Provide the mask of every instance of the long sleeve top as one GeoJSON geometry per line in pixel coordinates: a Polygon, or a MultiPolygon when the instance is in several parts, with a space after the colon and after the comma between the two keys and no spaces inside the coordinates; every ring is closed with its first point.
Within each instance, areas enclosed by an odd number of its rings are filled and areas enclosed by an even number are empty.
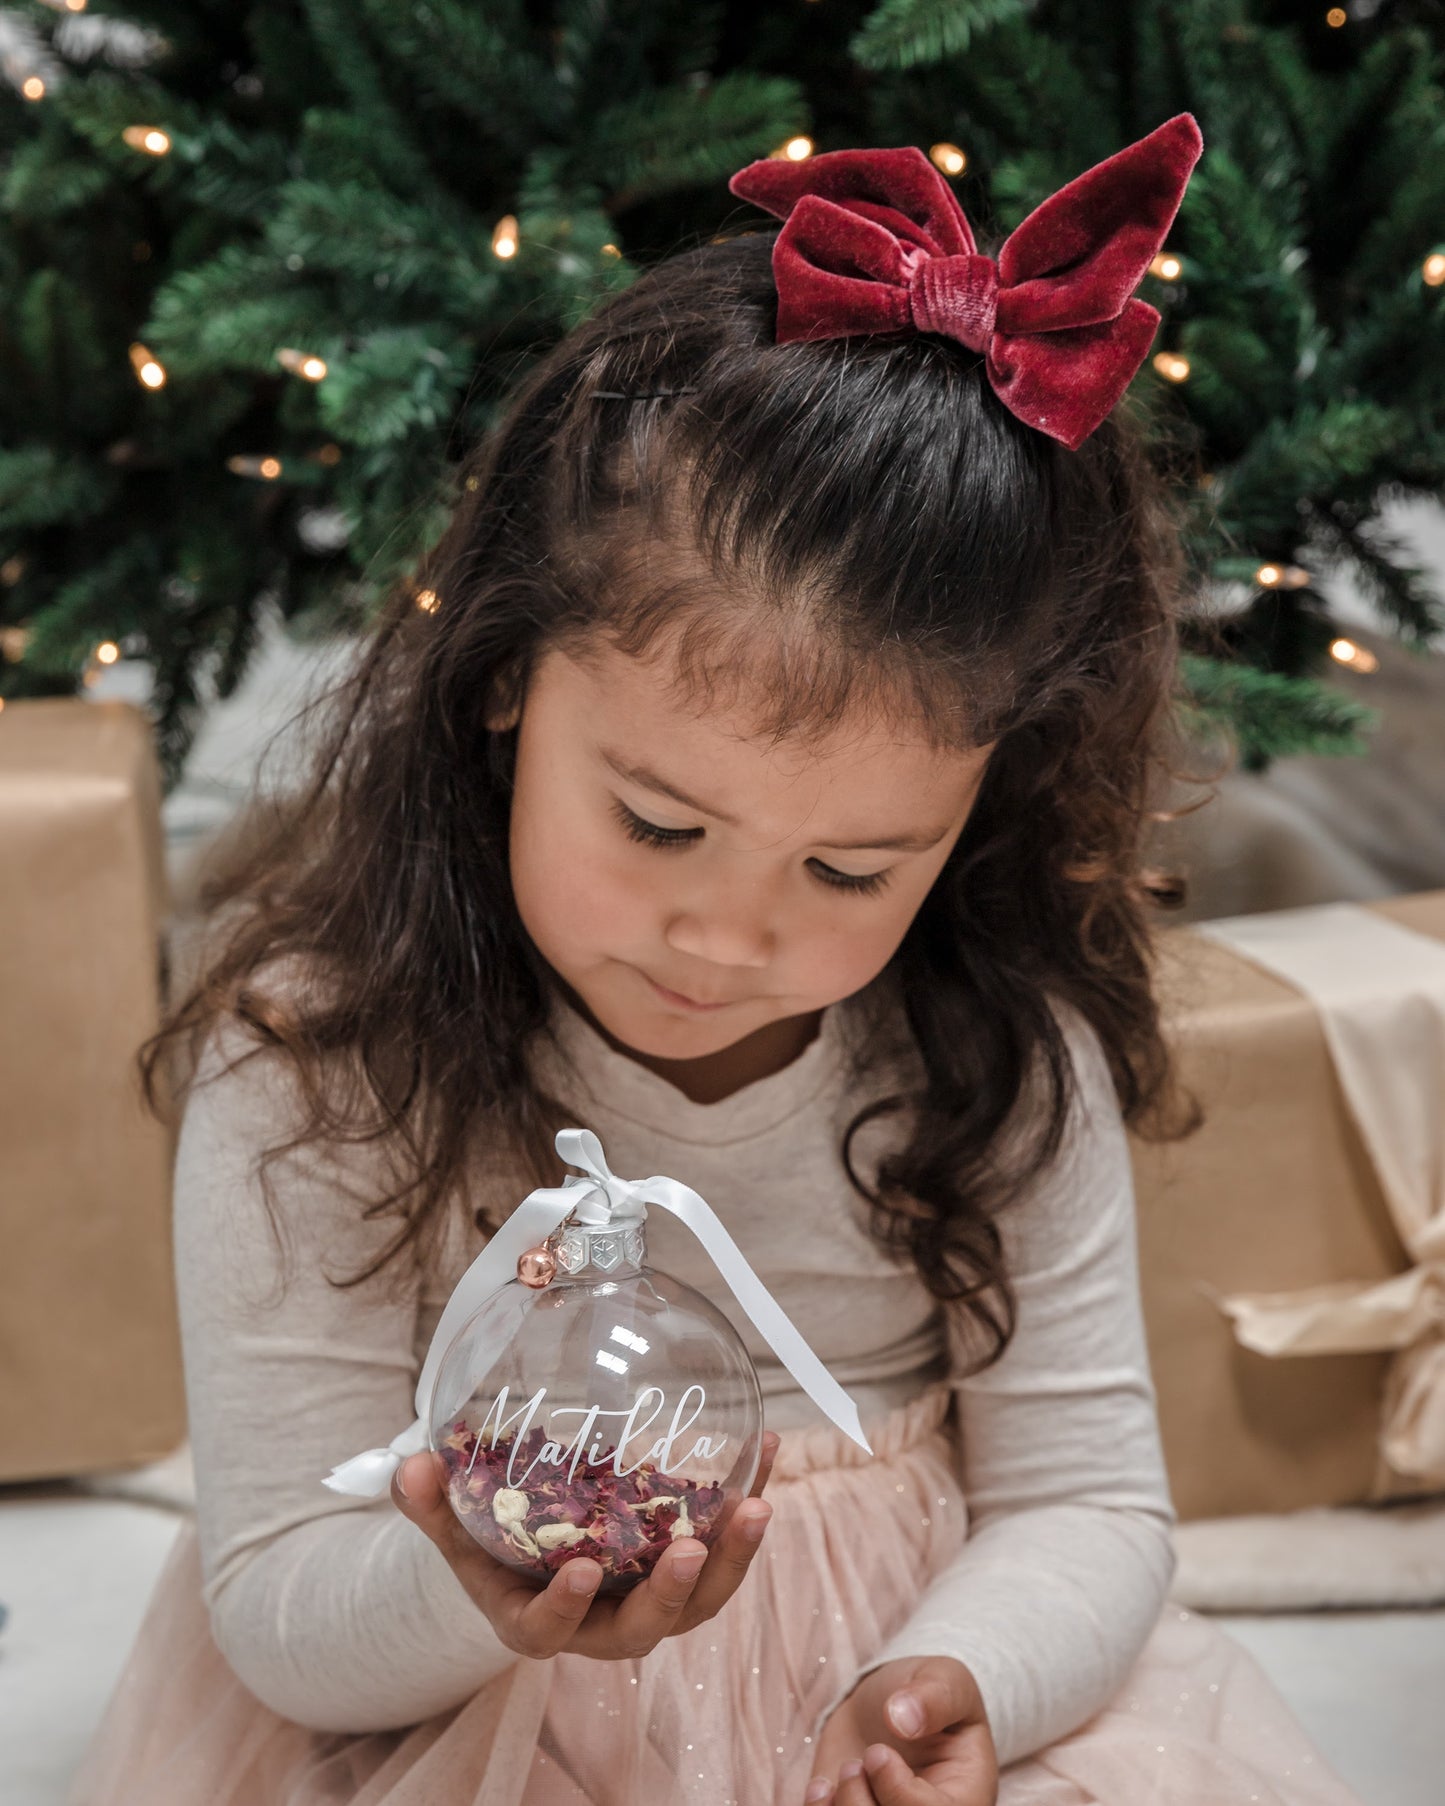
{"type": "MultiPolygon", "coordinates": [[[[851,999],[825,1009],[817,1037],[784,1069],[706,1105],[613,1047],[573,1009],[557,1004],[557,1039],[538,1054],[544,1080],[573,1100],[619,1174],[670,1173],[706,1197],[764,1283],[869,1422],[942,1380],[956,1390],[959,1465],[969,1532],[953,1562],[924,1587],[909,1618],[858,1674],[843,1677],[834,1705],[873,1666],[900,1657],[939,1654],[960,1659],[975,1674],[1004,1765],[1070,1732],[1113,1697],[1157,1621],[1173,1571],[1172,1523],[1139,1297],[1134,1205],[1125,1136],[1101,1049],[1082,1018],[1063,1018],[1078,1084],[1063,1149],[1044,1177],[997,1218],[1018,1305],[1018,1327],[1003,1357],[981,1372],[960,1308],[933,1298],[910,1261],[881,1250],[841,1163],[840,1137],[868,1083],[887,1090],[899,1068],[860,1075],[855,1059],[851,999]]],[[[378,1149],[328,1140],[271,1163],[269,1213],[257,1168],[260,1154],[293,1133],[294,1078],[270,1052],[222,1071],[251,1041],[230,1022],[209,1037],[185,1105],[174,1179],[175,1250],[205,1596],[217,1644],[250,1691],[285,1717],[322,1730],[363,1731],[405,1726],[458,1704],[513,1659],[430,1542],[390,1504],[342,1497],[320,1484],[332,1466],[411,1423],[415,1382],[443,1304],[487,1236],[474,1217],[480,1204],[499,1222],[529,1189],[504,1162],[478,1161],[429,1255],[395,1261],[361,1284],[337,1288],[392,1240],[397,1219],[362,1214],[378,1194],[378,1149]]],[[[696,1239],[668,1211],[648,1217],[648,1261],[704,1293],[733,1323],[758,1369],[767,1425],[783,1434],[824,1420],[752,1325],[696,1239]]],[[[866,1171],[889,1139],[885,1118],[854,1138],[855,1164],[866,1171]]]]}

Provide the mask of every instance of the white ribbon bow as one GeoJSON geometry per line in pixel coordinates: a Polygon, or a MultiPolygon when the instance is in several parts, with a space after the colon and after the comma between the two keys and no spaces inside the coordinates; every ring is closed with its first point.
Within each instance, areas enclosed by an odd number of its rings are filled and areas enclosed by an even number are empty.
{"type": "Polygon", "coordinates": [[[562,1187],[534,1189],[517,1207],[460,1278],[436,1325],[415,1389],[416,1420],[385,1447],[370,1449],[335,1467],[322,1483],[339,1493],[363,1497],[380,1497],[404,1458],[428,1448],[427,1426],[438,1368],[453,1339],[492,1293],[515,1277],[519,1256],[542,1241],[572,1213],[588,1228],[616,1227],[645,1221],[647,1204],[657,1204],[674,1213],[700,1240],[754,1325],[801,1387],[833,1422],[871,1456],[855,1402],[833,1378],[759,1279],[709,1205],[693,1189],[665,1175],[627,1181],[609,1170],[598,1137],[588,1129],[563,1129],[555,1137],[556,1151],[567,1164],[583,1168],[587,1176],[568,1174],[562,1187]]]}

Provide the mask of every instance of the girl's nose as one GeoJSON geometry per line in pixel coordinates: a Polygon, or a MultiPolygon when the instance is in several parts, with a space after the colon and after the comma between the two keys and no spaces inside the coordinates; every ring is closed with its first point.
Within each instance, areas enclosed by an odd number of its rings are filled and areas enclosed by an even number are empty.
{"type": "Polygon", "coordinates": [[[772,962],[775,936],[762,917],[743,908],[720,904],[717,908],[708,910],[692,909],[671,916],[664,933],[664,940],[678,953],[718,967],[761,968],[772,962]]]}

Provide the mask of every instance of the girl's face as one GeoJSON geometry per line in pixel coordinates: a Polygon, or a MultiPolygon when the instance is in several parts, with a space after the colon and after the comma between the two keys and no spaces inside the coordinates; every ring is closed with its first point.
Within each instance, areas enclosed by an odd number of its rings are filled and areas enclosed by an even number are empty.
{"type": "Polygon", "coordinates": [[[639,1055],[663,1062],[706,1060],[750,1036],[766,1042],[768,1026],[807,1016],[861,989],[888,963],[968,819],[991,749],[942,753],[884,727],[838,728],[822,743],[773,745],[746,737],[744,713],[715,709],[701,715],[673,698],[673,661],[665,651],[641,661],[598,642],[584,659],[549,649],[534,672],[520,715],[510,833],[511,876],[521,920],[541,954],[612,1039],[639,1055]]]}

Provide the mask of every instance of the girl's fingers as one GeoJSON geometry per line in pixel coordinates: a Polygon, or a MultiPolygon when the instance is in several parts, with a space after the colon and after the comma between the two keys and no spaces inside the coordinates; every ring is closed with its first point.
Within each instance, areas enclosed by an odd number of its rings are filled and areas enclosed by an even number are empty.
{"type": "Polygon", "coordinates": [[[878,1801],[870,1785],[870,1779],[858,1758],[851,1758],[840,1765],[836,1787],[829,1806],[878,1806],[878,1801]]]}
{"type": "Polygon", "coordinates": [[[579,1556],[565,1563],[544,1588],[489,1556],[461,1525],[447,1500],[439,1457],[429,1451],[407,1458],[393,1481],[392,1500],[438,1547],[474,1603],[483,1611],[506,1646],[525,1657],[546,1658],[568,1648],[606,1660],[643,1656],[665,1637],[714,1615],[739,1586],[761,1542],[745,1535],[750,1522],[766,1524],[772,1509],[754,1504],[768,1482],[781,1438],[771,1431],[764,1435],[758,1472],[751,1489],[711,1551],[697,1538],[680,1538],[663,1556],[646,1580],[620,1599],[603,1601],[588,1615],[603,1573],[598,1562],[579,1556]],[[688,1556],[703,1558],[693,1573],[687,1572],[688,1556]],[[580,1589],[574,1583],[584,1577],[591,1585],[580,1589]]]}
{"type": "Polygon", "coordinates": [[[506,1646],[521,1655],[540,1659],[557,1653],[571,1642],[587,1612],[602,1574],[599,1563],[583,1558],[567,1563],[540,1592],[535,1582],[488,1555],[459,1522],[447,1499],[441,1477],[439,1456],[427,1451],[407,1458],[392,1481],[392,1502],[438,1547],[466,1592],[491,1623],[506,1646]],[[592,1581],[590,1590],[576,1591],[571,1584],[574,1573],[592,1581]]]}
{"type": "Polygon", "coordinates": [[[777,1432],[766,1432],[763,1438],[758,1472],[748,1496],[753,1497],[761,1496],[770,1477],[781,1439],[777,1432]]]}
{"type": "MultiPolygon", "coordinates": [[[[994,1806],[997,1798],[996,1775],[992,1772],[985,1773],[983,1765],[952,1759],[930,1766],[927,1779],[915,1772],[907,1760],[886,1745],[873,1743],[864,1753],[862,1780],[872,1791],[860,1796],[859,1806],[925,1806],[994,1806]]],[[[855,1806],[851,1797],[840,1792],[835,1806],[855,1806]]]]}

